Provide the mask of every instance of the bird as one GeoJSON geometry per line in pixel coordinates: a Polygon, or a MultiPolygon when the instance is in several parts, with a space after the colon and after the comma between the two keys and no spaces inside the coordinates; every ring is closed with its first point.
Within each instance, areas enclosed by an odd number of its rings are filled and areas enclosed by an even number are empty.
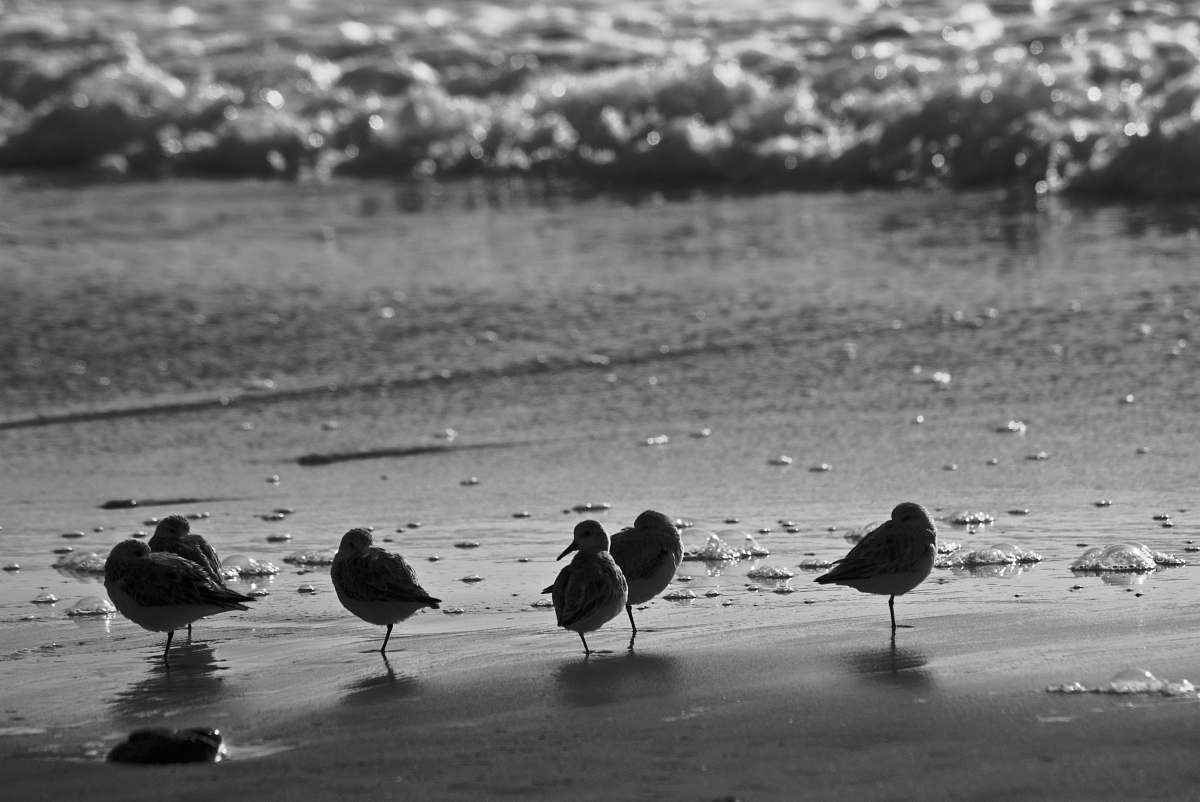
{"type": "Polygon", "coordinates": [[[244,603],[254,599],[217,584],[198,564],[174,554],[163,552],[152,552],[146,543],[136,540],[126,540],[113,547],[105,563],[104,584],[109,597],[120,612],[135,623],[148,630],[168,632],[162,659],[166,661],[175,630],[209,615],[235,610],[248,610],[244,603]]]}
{"type": "Polygon", "coordinates": [[[890,519],[864,536],[842,559],[835,561],[832,570],[815,579],[818,584],[835,583],[852,587],[862,592],[887,595],[893,636],[897,627],[894,611],[894,599],[918,586],[931,572],[936,556],[936,529],[925,509],[916,502],[902,502],[893,509],[890,519]]]}
{"type": "MultiPolygon", "coordinates": [[[[148,542],[151,552],[163,552],[175,554],[191,561],[196,564],[218,585],[225,587],[225,581],[220,568],[220,561],[211,545],[201,535],[191,533],[189,520],[181,515],[174,514],[166,516],[159,521],[152,536],[148,542]]],[[[189,639],[191,635],[192,627],[190,623],[187,628],[189,639]]]]}
{"type": "Polygon", "coordinates": [[[558,626],[577,632],[583,644],[585,655],[593,654],[586,641],[585,633],[596,630],[615,617],[626,607],[629,589],[624,575],[609,552],[610,539],[600,523],[590,519],[581,522],[574,527],[572,543],[565,548],[556,559],[560,560],[573,550],[578,552],[569,564],[563,567],[553,584],[542,591],[551,593],[556,614],[558,626]]]}
{"type": "Polygon", "coordinates": [[[379,651],[386,658],[386,649],[394,624],[408,618],[423,607],[438,609],[441,600],[430,596],[419,584],[413,570],[401,555],[391,553],[372,545],[372,535],[366,528],[354,528],[344,534],[332,563],[330,573],[339,601],[347,610],[368,623],[387,626],[384,642],[379,651]]]}
{"type": "Polygon", "coordinates": [[[632,614],[632,606],[648,601],[664,590],[673,578],[682,560],[682,545],[678,530],[666,516],[654,510],[645,510],[635,518],[634,526],[612,535],[609,551],[624,575],[628,585],[628,596],[625,608],[632,630],[629,648],[632,649],[638,630],[632,614]]]}

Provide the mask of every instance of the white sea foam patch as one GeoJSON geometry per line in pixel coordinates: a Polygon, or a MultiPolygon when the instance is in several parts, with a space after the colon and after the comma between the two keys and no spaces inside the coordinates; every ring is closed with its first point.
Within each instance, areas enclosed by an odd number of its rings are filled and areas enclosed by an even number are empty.
{"type": "Polygon", "coordinates": [[[1037,563],[1044,559],[1042,554],[1011,543],[1000,543],[995,545],[969,550],[960,549],[951,554],[939,558],[934,566],[940,568],[972,568],[986,566],[1021,565],[1037,563]]]}
{"type": "Polygon", "coordinates": [[[102,616],[116,613],[116,608],[108,599],[97,596],[88,596],[80,599],[66,611],[66,615],[71,617],[90,616],[102,616]]]}
{"type": "Polygon", "coordinates": [[[324,548],[322,549],[311,549],[295,551],[283,558],[284,563],[304,566],[309,565],[328,565],[332,563],[337,551],[332,548],[324,548]]]}
{"type": "Polygon", "coordinates": [[[732,562],[753,557],[769,556],[769,550],[759,544],[752,535],[736,530],[722,530],[718,533],[700,529],[690,529],[687,541],[684,545],[683,560],[719,562],[724,561],[732,562]],[[699,538],[704,538],[702,544],[699,538]]]}
{"type": "Polygon", "coordinates": [[[1174,554],[1153,551],[1141,543],[1133,542],[1091,547],[1072,563],[1071,570],[1081,572],[1148,572],[1160,567],[1174,567],[1186,565],[1186,561],[1174,554]]]}
{"type": "Polygon", "coordinates": [[[1196,687],[1187,679],[1176,680],[1159,678],[1147,669],[1135,667],[1122,670],[1108,680],[1094,687],[1089,687],[1077,681],[1046,687],[1048,693],[1077,694],[1090,693],[1124,695],[1149,695],[1178,696],[1195,695],[1196,687]]]}
{"type": "Polygon", "coordinates": [[[103,575],[106,556],[95,552],[76,552],[60,556],[53,566],[56,570],[74,574],[87,575],[103,575]]]}
{"type": "Polygon", "coordinates": [[[269,561],[261,560],[241,554],[237,554],[226,557],[221,564],[221,573],[226,578],[232,579],[242,577],[271,576],[279,573],[279,568],[269,561]]]}

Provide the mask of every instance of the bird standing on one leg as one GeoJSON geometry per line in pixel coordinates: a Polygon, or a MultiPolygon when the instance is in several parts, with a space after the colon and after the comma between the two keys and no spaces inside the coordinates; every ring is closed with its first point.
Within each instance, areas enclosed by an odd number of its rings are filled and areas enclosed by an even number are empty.
{"type": "Polygon", "coordinates": [[[842,559],[835,561],[833,569],[813,581],[821,584],[836,583],[852,587],[862,592],[888,595],[893,636],[897,627],[894,612],[894,599],[918,586],[931,572],[936,556],[936,530],[924,507],[914,502],[903,502],[895,507],[889,520],[867,534],[842,559]]]}
{"type": "Polygon", "coordinates": [[[628,585],[628,596],[625,608],[632,628],[629,650],[632,650],[638,630],[632,614],[632,607],[650,600],[664,590],[673,578],[682,560],[682,545],[678,530],[666,516],[653,510],[646,510],[636,517],[633,527],[611,536],[610,553],[626,578],[628,585]]]}
{"type": "Polygon", "coordinates": [[[175,630],[209,615],[234,610],[249,610],[244,604],[254,599],[216,584],[196,563],[171,553],[151,552],[147,544],[136,540],[128,540],[114,546],[105,564],[105,588],[112,602],[122,614],[146,630],[168,632],[163,657],[166,661],[175,630]]]}
{"type": "MultiPolygon", "coordinates": [[[[151,552],[162,552],[175,554],[196,564],[218,585],[224,587],[225,582],[221,572],[220,562],[213,548],[202,536],[191,532],[189,520],[181,515],[174,514],[166,516],[158,522],[154,533],[148,541],[151,552]]],[[[192,633],[192,624],[187,625],[189,640],[192,633]]]]}
{"type": "Polygon", "coordinates": [[[379,651],[386,657],[386,649],[394,624],[408,618],[422,608],[439,609],[440,599],[431,597],[419,584],[413,570],[402,556],[373,546],[371,533],[362,527],[348,530],[343,537],[331,566],[331,578],[339,600],[346,609],[366,622],[387,627],[384,641],[379,651]]]}
{"type": "Polygon", "coordinates": [[[561,552],[557,559],[561,559],[573,550],[578,552],[569,564],[563,567],[553,585],[543,590],[552,594],[558,625],[579,633],[586,655],[592,654],[584,633],[596,630],[619,614],[626,605],[628,597],[628,587],[625,577],[609,552],[610,539],[600,524],[593,520],[585,520],[575,526],[572,543],[561,552]]]}

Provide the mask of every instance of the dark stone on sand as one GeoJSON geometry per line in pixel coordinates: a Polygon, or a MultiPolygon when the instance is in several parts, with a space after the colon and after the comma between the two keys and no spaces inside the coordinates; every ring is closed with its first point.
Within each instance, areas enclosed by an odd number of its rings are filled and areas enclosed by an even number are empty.
{"type": "Polygon", "coordinates": [[[218,761],[222,754],[222,738],[218,729],[195,728],[182,730],[172,730],[165,728],[150,728],[135,731],[123,742],[117,745],[108,753],[107,760],[111,762],[147,764],[158,764],[212,762],[218,761]]]}
{"type": "Polygon", "coordinates": [[[101,509],[109,510],[116,509],[130,509],[138,506],[138,501],[131,499],[125,499],[121,500],[109,500],[100,505],[101,509]]]}
{"type": "Polygon", "coordinates": [[[100,509],[109,510],[118,510],[149,506],[175,506],[195,504],[205,502],[227,500],[219,498],[202,498],[188,497],[186,498],[146,499],[139,500],[131,499],[114,499],[105,501],[100,505],[100,509]]]}

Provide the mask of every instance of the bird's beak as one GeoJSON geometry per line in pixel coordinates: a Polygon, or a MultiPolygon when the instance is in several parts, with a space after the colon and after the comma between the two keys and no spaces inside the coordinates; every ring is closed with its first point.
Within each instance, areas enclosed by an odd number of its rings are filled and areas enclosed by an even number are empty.
{"type": "Polygon", "coordinates": [[[560,560],[568,554],[573,551],[577,550],[578,546],[577,544],[573,542],[562,551],[555,560],[560,560]]]}

